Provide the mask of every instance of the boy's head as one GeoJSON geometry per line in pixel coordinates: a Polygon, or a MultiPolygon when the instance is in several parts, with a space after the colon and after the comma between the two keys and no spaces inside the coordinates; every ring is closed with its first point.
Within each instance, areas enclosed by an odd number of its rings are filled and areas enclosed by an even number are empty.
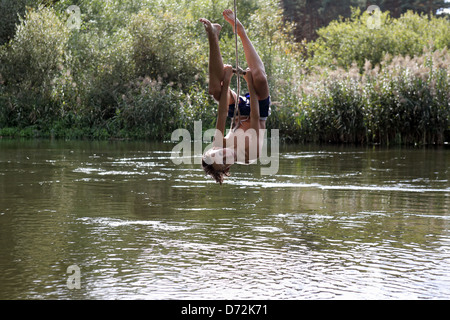
{"type": "Polygon", "coordinates": [[[209,150],[203,155],[202,162],[202,166],[206,174],[210,175],[216,182],[222,184],[225,176],[230,176],[229,169],[234,162],[234,150],[227,148],[214,148],[209,150]]]}

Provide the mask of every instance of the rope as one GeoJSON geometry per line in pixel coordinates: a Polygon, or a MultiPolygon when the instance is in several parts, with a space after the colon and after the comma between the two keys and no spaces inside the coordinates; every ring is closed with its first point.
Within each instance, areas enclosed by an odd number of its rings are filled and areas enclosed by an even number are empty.
{"type": "Polygon", "coordinates": [[[236,0],[234,0],[234,11],[235,19],[234,23],[235,43],[235,50],[236,66],[237,82],[237,86],[235,104],[234,116],[231,124],[231,128],[234,132],[239,127],[240,123],[240,117],[241,117],[239,108],[240,94],[240,73],[238,53],[238,45],[237,24],[237,7],[236,0]],[[238,121],[236,126],[236,117],[238,121]]]}

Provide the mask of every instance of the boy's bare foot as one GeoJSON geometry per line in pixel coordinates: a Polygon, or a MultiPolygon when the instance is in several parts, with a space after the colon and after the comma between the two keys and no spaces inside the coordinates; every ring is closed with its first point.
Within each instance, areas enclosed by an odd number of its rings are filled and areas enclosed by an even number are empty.
{"type": "Polygon", "coordinates": [[[225,64],[224,67],[224,82],[225,80],[230,81],[231,78],[233,74],[233,69],[231,65],[225,64]]]}
{"type": "MultiPolygon", "coordinates": [[[[227,9],[223,11],[224,20],[225,19],[233,28],[233,32],[237,32],[235,30],[235,16],[232,10],[228,9],[227,9]]],[[[242,25],[238,19],[237,19],[236,23],[237,27],[237,31],[238,35],[243,31],[244,31],[244,29],[242,25]]]]}
{"type": "Polygon", "coordinates": [[[218,38],[219,35],[222,28],[223,27],[219,24],[214,24],[212,23],[208,20],[204,18],[202,18],[198,20],[201,22],[202,22],[205,28],[205,29],[209,36],[215,36],[218,38]]]}

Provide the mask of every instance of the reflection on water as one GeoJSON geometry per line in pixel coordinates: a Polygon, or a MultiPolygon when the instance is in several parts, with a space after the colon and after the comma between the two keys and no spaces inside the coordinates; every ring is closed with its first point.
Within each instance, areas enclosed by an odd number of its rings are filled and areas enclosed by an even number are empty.
{"type": "Polygon", "coordinates": [[[259,166],[235,167],[230,178],[221,187],[206,177],[198,165],[174,165],[171,159],[172,144],[117,142],[84,142],[14,141],[0,140],[0,299],[332,299],[398,299],[419,298],[448,299],[450,295],[450,235],[449,231],[450,185],[450,149],[384,149],[337,147],[285,146],[281,148],[279,172],[273,176],[261,176],[259,166]],[[81,289],[69,289],[67,267],[77,264],[81,273],[81,289]]]}

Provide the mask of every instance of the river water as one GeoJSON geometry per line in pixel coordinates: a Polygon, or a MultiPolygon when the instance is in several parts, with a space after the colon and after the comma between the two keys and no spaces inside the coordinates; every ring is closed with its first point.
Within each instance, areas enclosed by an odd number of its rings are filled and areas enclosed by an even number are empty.
{"type": "Polygon", "coordinates": [[[360,148],[336,146],[280,146],[279,169],[275,175],[263,175],[258,165],[233,167],[231,176],[221,187],[205,176],[197,164],[175,164],[171,155],[173,143],[58,141],[15,141],[0,139],[0,299],[450,299],[450,148],[360,148]]]}

